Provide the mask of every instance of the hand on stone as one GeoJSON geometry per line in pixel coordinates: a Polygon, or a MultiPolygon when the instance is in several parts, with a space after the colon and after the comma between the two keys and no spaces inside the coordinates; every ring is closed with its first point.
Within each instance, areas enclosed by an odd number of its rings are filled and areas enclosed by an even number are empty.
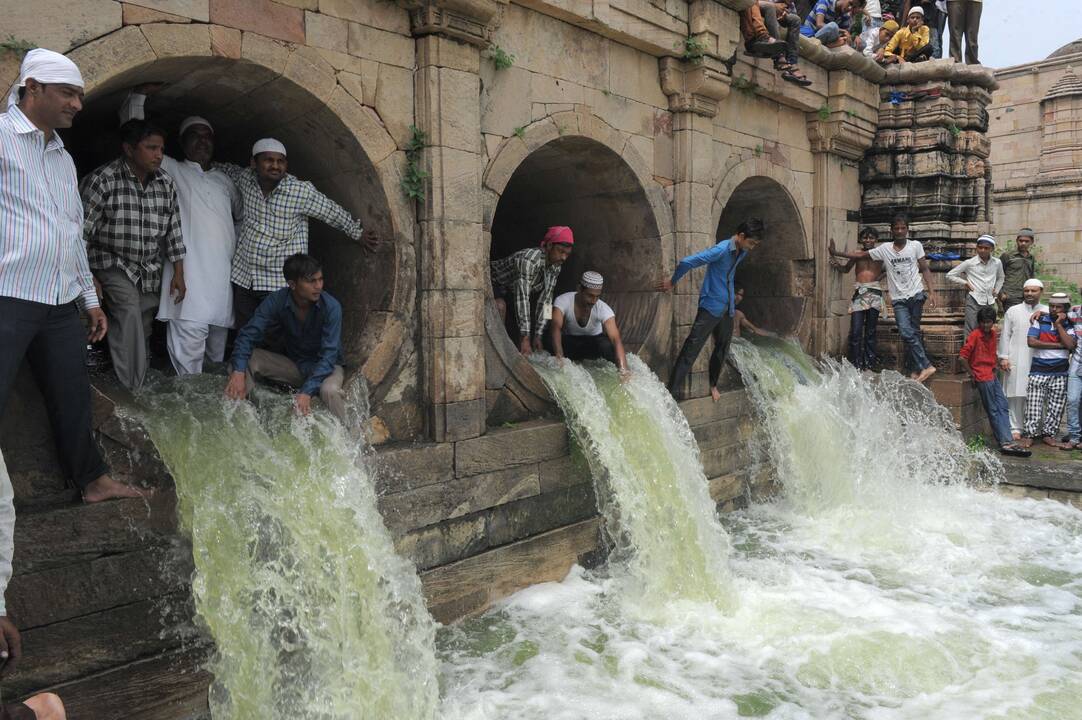
{"type": "Polygon", "coordinates": [[[234,400],[241,400],[245,398],[247,394],[245,373],[242,371],[232,371],[224,391],[225,396],[234,400]]]}
{"type": "Polygon", "coordinates": [[[668,293],[672,291],[673,285],[670,279],[665,279],[655,284],[655,289],[659,291],[668,293]]]}
{"type": "Polygon", "coordinates": [[[311,412],[311,395],[300,393],[294,396],[295,411],[302,416],[308,416],[311,412]]]}
{"type": "Polygon", "coordinates": [[[358,242],[365,251],[371,253],[377,249],[380,243],[380,239],[378,234],[375,230],[364,229],[358,241],[358,242]]]}

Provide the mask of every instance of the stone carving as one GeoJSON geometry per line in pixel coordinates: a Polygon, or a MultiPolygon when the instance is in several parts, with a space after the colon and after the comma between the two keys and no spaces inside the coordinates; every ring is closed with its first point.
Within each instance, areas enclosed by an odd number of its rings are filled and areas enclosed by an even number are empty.
{"type": "Polygon", "coordinates": [[[660,75],[662,90],[669,99],[669,109],[674,112],[691,112],[707,117],[713,117],[717,114],[720,101],[724,100],[730,92],[731,80],[729,68],[725,64],[713,57],[705,56],[698,62],[684,60],[672,57],[665,57],[660,59],[660,75]]]}
{"type": "Polygon", "coordinates": [[[478,46],[484,47],[489,44],[493,30],[498,22],[498,15],[508,0],[400,0],[399,5],[409,11],[412,32],[416,36],[438,34],[478,46]]]}

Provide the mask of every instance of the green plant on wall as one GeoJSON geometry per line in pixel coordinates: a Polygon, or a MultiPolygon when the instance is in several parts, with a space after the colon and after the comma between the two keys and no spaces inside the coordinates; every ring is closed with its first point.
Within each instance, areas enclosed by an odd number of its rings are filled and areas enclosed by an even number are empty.
{"type": "Polygon", "coordinates": [[[732,87],[746,96],[754,96],[759,87],[757,83],[741,75],[736,78],[732,81],[732,87]]]}
{"type": "Polygon", "coordinates": [[[421,153],[426,146],[427,141],[426,134],[415,126],[410,125],[411,137],[405,149],[407,161],[406,171],[401,183],[402,190],[406,196],[414,200],[421,201],[425,196],[425,181],[429,176],[420,166],[420,159],[421,153]]]}
{"type": "Polygon", "coordinates": [[[13,53],[20,59],[28,52],[37,47],[34,43],[17,38],[13,35],[8,35],[7,39],[0,41],[0,53],[4,53],[8,52],[13,53]]]}
{"type": "Polygon", "coordinates": [[[830,120],[831,112],[829,106],[825,103],[818,109],[817,113],[820,120],[825,121],[830,120]]]}
{"type": "Polygon", "coordinates": [[[678,45],[677,49],[682,51],[681,59],[694,64],[701,64],[705,54],[706,48],[700,40],[693,36],[688,36],[683,40],[682,45],[678,45]]]}
{"type": "Polygon", "coordinates": [[[484,53],[486,57],[492,61],[497,70],[504,70],[513,66],[515,59],[514,55],[506,51],[498,45],[492,44],[484,53]]]}
{"type": "Polygon", "coordinates": [[[513,133],[516,137],[520,139],[524,139],[525,133],[525,126],[521,126],[514,128],[513,133]]]}
{"type": "Polygon", "coordinates": [[[949,131],[954,138],[958,138],[962,132],[961,128],[957,124],[951,123],[948,127],[949,131]]]}

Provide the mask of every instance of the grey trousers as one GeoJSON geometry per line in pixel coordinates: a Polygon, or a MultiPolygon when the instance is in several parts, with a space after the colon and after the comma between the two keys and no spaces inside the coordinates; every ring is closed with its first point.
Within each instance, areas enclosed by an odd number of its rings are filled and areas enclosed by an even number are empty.
{"type": "Polygon", "coordinates": [[[140,388],[144,382],[148,366],[148,346],[153,322],[159,303],[159,292],[143,292],[120,268],[109,268],[93,273],[102,286],[105,301],[104,306],[109,325],[107,336],[112,361],[117,378],[127,388],[134,391],[140,388]]]}
{"type": "MultiPolygon", "coordinates": [[[[964,325],[966,337],[978,326],[977,315],[979,309],[986,306],[980,304],[973,296],[967,293],[964,309],[964,325]]],[[[996,309],[995,303],[987,306],[996,309]]]]}
{"type": "Polygon", "coordinates": [[[978,40],[980,20],[984,3],[971,0],[947,0],[950,43],[950,55],[955,62],[962,63],[962,40],[964,34],[965,40],[965,63],[970,64],[979,64],[978,53],[978,40]]]}
{"type": "MultiPolygon", "coordinates": [[[[246,373],[246,391],[250,393],[257,377],[299,388],[306,379],[294,362],[285,356],[262,349],[255,349],[249,361],[246,373]]],[[[343,388],[344,368],[340,365],[336,365],[331,375],[324,379],[320,388],[320,397],[330,412],[336,416],[342,423],[346,424],[345,396],[343,388]]]]}

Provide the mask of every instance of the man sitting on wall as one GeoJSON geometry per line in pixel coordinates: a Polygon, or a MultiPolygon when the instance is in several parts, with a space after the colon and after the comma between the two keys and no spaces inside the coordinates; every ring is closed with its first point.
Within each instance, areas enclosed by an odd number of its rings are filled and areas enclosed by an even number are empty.
{"type": "Polygon", "coordinates": [[[887,63],[894,63],[917,62],[927,60],[932,56],[933,47],[930,43],[930,36],[928,27],[924,23],[924,10],[919,6],[915,6],[910,10],[907,20],[907,26],[899,30],[892,38],[882,51],[883,55],[876,58],[887,63]]]}
{"type": "Polygon", "coordinates": [[[818,0],[807,16],[801,28],[801,32],[804,36],[817,38],[824,46],[834,48],[846,45],[849,40],[849,29],[851,22],[851,15],[852,11],[863,12],[865,0],[818,0]]]}
{"type": "Polygon", "coordinates": [[[239,400],[246,398],[253,388],[256,377],[287,385],[298,390],[294,397],[296,411],[302,415],[310,414],[312,397],[318,393],[329,410],[345,424],[346,412],[343,388],[344,370],[340,351],[342,315],[340,303],[323,290],[323,273],[319,262],[306,254],[294,254],[284,262],[283,273],[288,287],[269,293],[257,308],[251,320],[238,332],[231,361],[232,370],[224,392],[228,398],[239,400]],[[284,339],[285,355],[258,348],[260,342],[269,331],[277,331],[284,339]]]}
{"type": "Polygon", "coordinates": [[[598,272],[588,271],[582,274],[577,292],[564,293],[554,299],[550,332],[545,337],[547,349],[557,358],[566,358],[574,361],[594,359],[604,359],[617,366],[623,377],[629,372],[624,349],[613,311],[609,305],[600,299],[603,286],[603,278],[598,272]]]}
{"type": "Polygon", "coordinates": [[[523,355],[542,350],[544,328],[551,317],[554,292],[563,264],[571,254],[574,241],[572,229],[563,225],[548,228],[539,248],[527,248],[500,259],[490,262],[491,281],[496,305],[502,319],[506,322],[508,309],[508,298],[513,298],[514,321],[519,333],[519,350],[523,355]],[[538,294],[535,319],[531,326],[531,294],[538,294]]]}

